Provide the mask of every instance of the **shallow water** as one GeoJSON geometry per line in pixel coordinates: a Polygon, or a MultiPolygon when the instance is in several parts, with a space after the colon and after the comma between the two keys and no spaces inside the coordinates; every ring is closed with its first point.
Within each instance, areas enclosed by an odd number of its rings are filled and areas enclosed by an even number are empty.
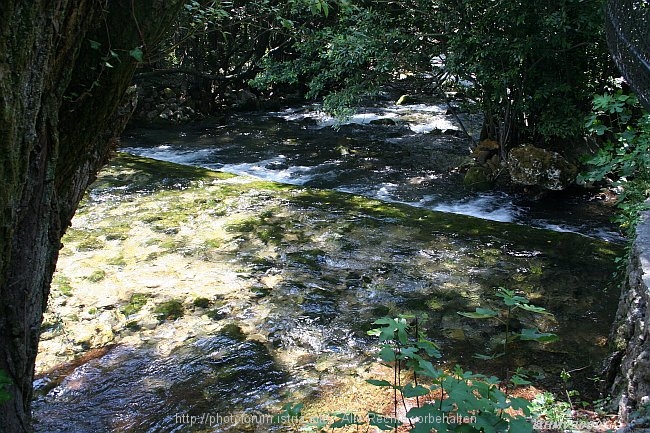
{"type": "MultiPolygon", "coordinates": [[[[420,329],[441,347],[444,363],[499,374],[504,366],[475,360],[474,355],[496,349],[505,329],[498,323],[473,321],[456,314],[480,306],[500,309],[495,294],[498,287],[512,288],[551,312],[549,317],[520,316],[518,324],[559,334],[560,342],[548,344],[516,343],[510,356],[511,367],[524,366],[546,375],[543,383],[552,387],[562,369],[573,370],[576,382],[595,375],[606,352],[606,343],[618,296],[612,274],[622,246],[593,237],[430,210],[443,204],[415,206],[397,203],[394,193],[410,183],[392,176],[405,172],[422,176],[421,157],[414,157],[413,168],[392,169],[387,157],[374,157],[382,146],[354,144],[350,150],[370,166],[363,168],[331,150],[301,146],[301,153],[289,157],[288,149],[315,136],[324,143],[341,133],[309,123],[297,129],[270,116],[265,127],[230,129],[202,126],[191,129],[134,133],[132,140],[152,142],[130,152],[170,152],[165,158],[206,166],[250,164],[255,167],[279,150],[268,147],[270,130],[283,137],[286,167],[264,165],[262,172],[275,175],[292,167],[313,167],[322,174],[288,185],[230,176],[125,155],[115,159],[94,184],[65,238],[46,321],[49,326],[42,342],[34,412],[37,432],[81,432],[274,431],[267,418],[288,401],[302,401],[310,415],[324,415],[334,411],[384,410],[390,398],[364,382],[390,373],[376,363],[377,341],[366,334],[378,317],[427,313],[420,329]],[[382,200],[371,200],[355,194],[306,187],[310,184],[336,189],[375,178],[387,175],[382,200]],[[57,373],[60,364],[94,347],[111,347],[63,374],[57,373]],[[156,308],[173,298],[185,307],[182,318],[156,318],[156,308]],[[125,313],[137,293],[147,300],[140,311],[125,313]],[[214,155],[230,156],[233,161],[214,162],[214,155]],[[210,302],[205,308],[194,304],[199,296],[210,302]],[[296,134],[295,142],[286,138],[285,126],[296,134]],[[327,184],[327,166],[337,169],[327,184]],[[98,281],[88,278],[97,271],[104,272],[98,281]]],[[[514,219],[523,213],[494,203],[516,203],[509,195],[472,194],[458,188],[459,199],[449,202],[455,211],[471,213],[476,207],[514,219]]],[[[456,175],[443,170],[438,178],[445,184],[456,175]]],[[[458,159],[465,153],[454,138],[443,139],[458,147],[458,159]]],[[[558,225],[569,224],[560,216],[549,219],[558,225]]],[[[379,127],[381,134],[394,134],[390,127],[379,127]]],[[[432,178],[439,176],[428,160],[432,178]]],[[[243,116],[242,125],[253,121],[243,116]]]]}

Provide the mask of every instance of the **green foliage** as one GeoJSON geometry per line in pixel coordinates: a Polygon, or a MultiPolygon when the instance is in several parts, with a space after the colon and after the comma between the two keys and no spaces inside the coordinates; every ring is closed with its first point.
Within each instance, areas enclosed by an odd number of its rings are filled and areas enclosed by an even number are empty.
{"type": "Polygon", "coordinates": [[[563,425],[569,425],[572,421],[571,406],[568,402],[557,401],[554,395],[549,392],[544,392],[535,396],[530,405],[530,410],[535,418],[541,418],[550,421],[560,423],[563,425]]]}
{"type": "Polygon", "coordinates": [[[0,370],[0,404],[8,401],[12,399],[12,395],[9,393],[8,388],[11,385],[12,381],[4,370],[0,370]]]}
{"type": "MultiPolygon", "coordinates": [[[[335,421],[311,426],[320,430],[325,428],[334,429],[352,426],[358,428],[362,426],[375,427],[383,431],[389,431],[408,424],[408,430],[414,432],[507,432],[526,433],[534,431],[532,425],[526,418],[530,413],[528,400],[509,396],[501,387],[499,379],[467,371],[458,366],[450,373],[436,368],[432,361],[441,357],[438,346],[427,339],[418,329],[418,319],[410,315],[396,318],[383,318],[373,322],[380,327],[369,331],[370,335],[378,336],[382,345],[379,355],[380,359],[394,368],[394,381],[372,379],[367,381],[373,385],[394,390],[394,412],[392,416],[370,411],[363,416],[352,413],[341,412],[331,414],[335,421]],[[405,408],[410,407],[406,413],[406,419],[399,419],[397,411],[400,406],[405,408]],[[403,369],[408,371],[409,375],[403,375],[403,369]],[[412,378],[412,380],[403,380],[403,376],[412,378]]],[[[300,417],[302,406],[290,404],[284,407],[279,418],[300,417]]]]}
{"type": "MultiPolygon", "coordinates": [[[[261,65],[262,69],[250,83],[259,89],[268,90],[282,84],[305,85],[305,97],[313,99],[323,99],[324,110],[339,117],[350,115],[353,107],[361,102],[364,97],[377,93],[381,85],[395,80],[397,74],[404,72],[414,74],[431,72],[431,58],[435,53],[437,45],[428,14],[433,12],[429,3],[419,0],[404,2],[332,2],[329,11],[322,9],[323,17],[317,20],[297,17],[289,22],[293,38],[292,55],[288,57],[268,56],[261,65]]],[[[323,2],[309,0],[313,14],[323,2]]]]}
{"type": "Polygon", "coordinates": [[[477,354],[476,356],[481,359],[492,359],[507,355],[509,344],[515,340],[532,341],[543,343],[553,342],[558,340],[557,334],[540,332],[537,329],[525,328],[518,332],[513,332],[510,325],[512,319],[515,319],[519,311],[524,311],[535,314],[550,314],[545,308],[531,305],[526,297],[517,294],[513,291],[502,287],[498,289],[496,296],[502,299],[504,310],[498,312],[494,310],[480,307],[477,307],[474,312],[458,312],[459,315],[473,319],[492,319],[496,320],[505,326],[506,330],[502,352],[488,355],[477,354]]]}
{"type": "Polygon", "coordinates": [[[507,0],[496,3],[489,0],[441,0],[441,18],[449,23],[445,34],[448,48],[447,65],[450,71],[460,77],[473,82],[474,86],[466,90],[480,98],[491,137],[503,144],[514,142],[558,141],[578,137],[582,132],[580,120],[588,110],[591,90],[607,68],[607,50],[602,29],[602,17],[603,1],[553,0],[540,3],[507,0]]]}
{"type": "Polygon", "coordinates": [[[618,201],[619,213],[617,220],[622,229],[632,236],[641,211],[647,208],[645,203],[650,187],[650,114],[641,108],[636,97],[625,93],[620,89],[614,93],[599,95],[593,99],[593,110],[591,115],[587,117],[585,125],[593,140],[600,145],[598,152],[586,162],[588,169],[578,178],[584,182],[605,182],[619,193],[618,201]]]}

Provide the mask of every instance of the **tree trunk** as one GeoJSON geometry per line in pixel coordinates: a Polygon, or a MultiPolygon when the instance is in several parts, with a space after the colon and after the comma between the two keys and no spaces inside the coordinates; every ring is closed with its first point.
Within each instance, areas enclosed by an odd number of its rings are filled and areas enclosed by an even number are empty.
{"type": "Polygon", "coordinates": [[[12,380],[9,391],[13,399],[0,405],[0,432],[26,432],[31,430],[30,423],[33,375],[42,319],[62,237],[86,188],[108,157],[113,144],[130,113],[130,109],[117,110],[123,104],[132,75],[137,65],[138,49],[145,53],[158,42],[182,5],[183,0],[103,0],[31,0],[3,0],[0,4],[0,181],[2,185],[0,192],[0,367],[12,380]]]}

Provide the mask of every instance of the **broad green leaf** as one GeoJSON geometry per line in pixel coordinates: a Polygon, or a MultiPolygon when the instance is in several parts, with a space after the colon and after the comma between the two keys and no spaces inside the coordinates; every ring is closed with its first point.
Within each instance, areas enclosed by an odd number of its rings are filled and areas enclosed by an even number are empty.
{"type": "Polygon", "coordinates": [[[499,353],[493,354],[492,355],[480,354],[475,354],[474,356],[475,358],[485,360],[489,360],[496,359],[504,355],[503,351],[499,353]]]}
{"type": "Polygon", "coordinates": [[[528,299],[522,296],[515,295],[514,291],[510,291],[505,289],[501,289],[496,295],[502,298],[504,302],[507,306],[515,306],[521,304],[525,304],[529,302],[528,299]]]}
{"type": "Polygon", "coordinates": [[[517,307],[524,310],[536,313],[551,315],[545,308],[532,305],[528,304],[521,304],[517,307]]]}
{"type": "Polygon", "coordinates": [[[539,330],[533,329],[529,329],[527,328],[522,330],[519,336],[520,339],[528,341],[549,342],[553,342],[559,340],[559,338],[556,334],[550,333],[541,333],[537,331],[539,330]]]}
{"type": "Polygon", "coordinates": [[[382,361],[387,362],[392,362],[396,360],[396,355],[394,350],[389,346],[385,345],[380,351],[379,356],[382,361]]]}
{"type": "Polygon", "coordinates": [[[455,431],[457,433],[480,433],[480,431],[469,424],[462,424],[456,428],[455,431]]]}
{"type": "Polygon", "coordinates": [[[445,374],[442,371],[435,368],[431,362],[421,359],[418,366],[419,368],[417,373],[433,378],[438,379],[445,374]]]}
{"type": "Polygon", "coordinates": [[[486,433],[492,433],[504,431],[507,425],[505,420],[499,417],[495,414],[491,412],[482,412],[476,416],[476,421],[474,424],[475,427],[482,431],[486,433]]]}
{"type": "Polygon", "coordinates": [[[508,433],[533,433],[533,425],[523,417],[518,417],[511,420],[509,424],[508,433]]]}
{"type": "Polygon", "coordinates": [[[143,52],[141,48],[139,47],[137,47],[129,51],[129,55],[133,58],[138,62],[143,62],[143,52]]]}
{"type": "Polygon", "coordinates": [[[441,358],[442,356],[439,350],[439,346],[435,343],[431,341],[425,339],[421,339],[414,345],[418,348],[422,350],[429,356],[436,358],[441,358]]]}
{"type": "Polygon", "coordinates": [[[458,312],[459,315],[470,318],[475,319],[481,319],[490,318],[498,316],[498,314],[496,311],[489,309],[477,307],[474,312],[458,312]]]}
{"type": "Polygon", "coordinates": [[[291,402],[284,405],[283,408],[289,415],[294,416],[300,416],[302,410],[305,404],[301,403],[295,403],[291,402]]]}
{"type": "Polygon", "coordinates": [[[367,378],[366,382],[371,384],[375,386],[384,387],[392,387],[392,383],[388,381],[384,380],[368,379],[367,378]]]}
{"type": "Polygon", "coordinates": [[[375,336],[379,337],[381,334],[381,329],[379,328],[374,328],[367,331],[367,335],[371,336],[375,336]]]}
{"type": "Polygon", "coordinates": [[[101,48],[101,43],[97,41],[91,40],[89,40],[90,45],[91,49],[95,50],[99,50],[100,46],[101,48]]]}
{"type": "Polygon", "coordinates": [[[520,376],[515,374],[515,375],[512,376],[510,380],[514,385],[518,386],[525,385],[529,385],[531,382],[520,376]]]}
{"type": "Polygon", "coordinates": [[[408,398],[422,396],[426,395],[430,393],[429,389],[421,385],[414,385],[413,383],[409,383],[402,389],[402,393],[404,397],[408,398]]]}
{"type": "Polygon", "coordinates": [[[448,426],[444,421],[449,414],[438,409],[438,407],[427,403],[419,407],[411,408],[406,415],[411,419],[415,420],[415,427],[410,431],[416,433],[430,433],[433,429],[438,433],[446,433],[448,430],[448,426]]]}
{"type": "Polygon", "coordinates": [[[526,416],[530,416],[530,408],[531,402],[523,398],[511,398],[510,401],[510,405],[513,409],[518,410],[522,410],[523,414],[526,416]]]}
{"type": "Polygon", "coordinates": [[[363,425],[362,419],[353,413],[349,412],[350,413],[336,413],[332,415],[339,419],[330,425],[330,428],[340,428],[345,427],[351,425],[363,425]]]}
{"type": "Polygon", "coordinates": [[[422,358],[418,355],[419,349],[420,348],[414,347],[406,347],[401,349],[399,358],[402,359],[409,359],[422,358]]]}

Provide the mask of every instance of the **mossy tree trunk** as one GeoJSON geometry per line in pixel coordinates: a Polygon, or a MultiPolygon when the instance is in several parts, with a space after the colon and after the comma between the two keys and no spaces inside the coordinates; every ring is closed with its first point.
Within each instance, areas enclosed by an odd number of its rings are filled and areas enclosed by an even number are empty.
{"type": "Polygon", "coordinates": [[[47,0],[3,0],[0,4],[0,364],[12,381],[9,391],[13,399],[0,405],[0,432],[23,432],[31,430],[30,421],[33,376],[42,319],[62,237],[86,188],[109,156],[114,143],[130,114],[128,88],[142,50],[144,60],[172,23],[184,0],[61,0],[54,2],[47,0]]]}

